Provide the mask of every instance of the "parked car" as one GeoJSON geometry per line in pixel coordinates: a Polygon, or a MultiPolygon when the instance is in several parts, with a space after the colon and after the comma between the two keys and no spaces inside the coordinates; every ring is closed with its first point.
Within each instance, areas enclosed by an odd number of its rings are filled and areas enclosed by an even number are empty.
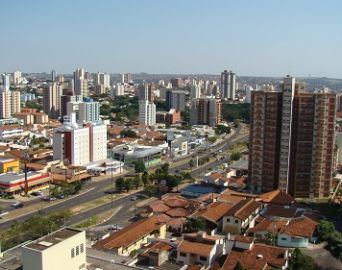
{"type": "Polygon", "coordinates": [[[136,201],[138,199],[137,196],[133,196],[129,199],[132,201],[136,201]]]}
{"type": "Polygon", "coordinates": [[[21,202],[16,202],[11,205],[11,206],[17,209],[20,208],[21,208],[25,205],[21,202]]]}
{"type": "Polygon", "coordinates": [[[32,192],[31,195],[34,196],[41,196],[44,194],[40,191],[35,191],[37,192],[32,192]]]}
{"type": "Polygon", "coordinates": [[[60,194],[56,195],[57,200],[58,199],[62,199],[65,198],[65,195],[63,194],[60,194]]]}
{"type": "Polygon", "coordinates": [[[56,197],[46,196],[41,199],[44,201],[48,201],[48,202],[57,200],[57,198],[56,197]]]}

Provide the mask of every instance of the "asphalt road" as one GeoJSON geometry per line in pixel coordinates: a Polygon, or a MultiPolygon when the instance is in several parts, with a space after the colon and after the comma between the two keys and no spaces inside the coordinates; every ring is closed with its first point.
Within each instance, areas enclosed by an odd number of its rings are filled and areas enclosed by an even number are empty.
{"type": "MultiPolygon", "coordinates": [[[[86,184],[86,188],[92,189],[90,191],[80,195],[62,200],[55,204],[48,206],[43,209],[37,209],[36,211],[20,216],[15,219],[16,222],[23,222],[34,215],[39,211],[44,213],[48,213],[70,208],[75,206],[98,198],[104,195],[104,193],[108,188],[111,183],[111,178],[110,178],[97,182],[93,182],[86,184]]],[[[129,197],[125,197],[110,203],[105,204],[79,214],[74,215],[66,224],[73,224],[82,221],[118,206],[122,205],[124,209],[129,209],[134,202],[131,202],[129,197]]],[[[222,149],[224,151],[234,144],[248,139],[248,135],[241,136],[238,129],[227,141],[223,141],[210,148],[212,153],[208,152],[199,155],[199,158],[210,156],[214,152],[217,152],[222,149]]],[[[194,178],[209,168],[215,167],[223,162],[221,161],[215,161],[204,165],[193,170],[192,174],[194,178]]],[[[186,162],[170,169],[171,174],[176,172],[189,169],[189,165],[187,159],[189,157],[185,157],[186,162]]],[[[14,220],[0,222],[0,230],[9,228],[14,222],[14,220]]],[[[114,180],[120,177],[122,176],[115,176],[114,180]]],[[[120,212],[119,213],[114,216],[119,216],[120,212]]]]}

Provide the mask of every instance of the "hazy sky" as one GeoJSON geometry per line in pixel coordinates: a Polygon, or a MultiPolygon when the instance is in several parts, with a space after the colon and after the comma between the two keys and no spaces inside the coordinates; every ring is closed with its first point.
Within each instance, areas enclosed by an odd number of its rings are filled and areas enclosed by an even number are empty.
{"type": "Polygon", "coordinates": [[[342,78],[342,1],[338,0],[234,0],[96,0],[16,0],[3,0],[0,4],[0,52],[0,71],[12,72],[17,69],[26,72],[48,72],[54,68],[61,73],[70,73],[78,67],[82,67],[91,72],[101,71],[110,72],[187,73],[204,73],[217,74],[224,69],[232,69],[239,75],[282,76],[289,73],[295,76],[322,76],[342,78]]]}

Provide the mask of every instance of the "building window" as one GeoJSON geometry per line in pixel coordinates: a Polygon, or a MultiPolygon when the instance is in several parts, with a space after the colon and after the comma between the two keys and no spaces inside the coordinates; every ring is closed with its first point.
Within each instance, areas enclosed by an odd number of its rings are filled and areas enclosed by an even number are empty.
{"type": "Polygon", "coordinates": [[[84,251],[84,246],[83,242],[80,246],[80,253],[83,253],[84,251]]]}
{"type": "Polygon", "coordinates": [[[200,257],[201,262],[202,261],[206,261],[207,259],[207,257],[201,256],[200,257]]]}
{"type": "Polygon", "coordinates": [[[287,239],[288,238],[282,237],[281,236],[281,240],[286,241],[287,239]]]}
{"type": "Polygon", "coordinates": [[[235,223],[239,223],[239,221],[237,220],[235,220],[235,223]]]}
{"type": "Polygon", "coordinates": [[[230,218],[227,218],[226,221],[230,223],[230,218]]]}
{"type": "Polygon", "coordinates": [[[181,257],[186,257],[186,253],[181,252],[179,253],[181,257]]]}
{"type": "Polygon", "coordinates": [[[75,251],[73,247],[71,250],[71,258],[74,258],[75,256],[75,251]]]}
{"type": "Polygon", "coordinates": [[[79,254],[79,246],[76,246],[76,256],[80,255],[79,254]]]}

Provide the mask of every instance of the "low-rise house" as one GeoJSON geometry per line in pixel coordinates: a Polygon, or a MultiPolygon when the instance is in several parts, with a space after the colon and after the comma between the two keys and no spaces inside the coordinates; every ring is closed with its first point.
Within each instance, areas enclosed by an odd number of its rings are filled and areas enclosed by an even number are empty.
{"type": "Polygon", "coordinates": [[[294,198],[290,195],[282,191],[278,190],[274,190],[260,195],[259,197],[262,202],[266,204],[286,205],[292,205],[294,202],[294,198]]]}
{"type": "Polygon", "coordinates": [[[225,254],[226,250],[225,247],[225,243],[224,239],[216,236],[210,236],[203,232],[199,232],[196,234],[185,234],[183,239],[180,243],[177,249],[177,262],[188,265],[201,264],[206,266],[210,266],[214,260],[220,256],[225,254]]]}
{"type": "Polygon", "coordinates": [[[138,255],[138,259],[140,264],[146,264],[152,266],[159,266],[168,260],[170,252],[174,249],[171,245],[165,242],[163,242],[157,241],[159,242],[154,242],[150,244],[144,252],[138,255]]]}
{"type": "Polygon", "coordinates": [[[264,240],[270,235],[276,236],[281,229],[286,225],[287,221],[285,220],[271,220],[266,218],[262,218],[262,220],[254,227],[249,229],[247,234],[255,237],[259,239],[264,239],[264,240]]]}
{"type": "Polygon", "coordinates": [[[148,218],[140,220],[137,222],[131,224],[123,229],[119,231],[115,232],[106,238],[96,242],[93,248],[102,250],[107,251],[112,251],[120,255],[124,256],[128,256],[132,253],[130,252],[140,249],[142,245],[146,244],[148,242],[148,238],[153,237],[165,238],[166,231],[166,227],[165,223],[160,222],[157,216],[153,216],[148,218]]]}
{"type": "Polygon", "coordinates": [[[20,137],[23,135],[24,131],[21,125],[15,124],[11,125],[5,125],[0,127],[0,139],[4,139],[16,137],[20,137]]]}
{"type": "Polygon", "coordinates": [[[287,249],[261,244],[255,244],[253,238],[241,236],[235,237],[235,242],[233,248],[227,257],[224,263],[221,268],[221,270],[234,270],[237,264],[240,263],[240,265],[246,269],[251,270],[287,269],[288,264],[288,251],[287,249]]]}
{"type": "Polygon", "coordinates": [[[317,227],[318,223],[307,217],[301,217],[294,219],[290,220],[287,224],[280,229],[278,234],[277,241],[277,245],[279,246],[296,248],[300,248],[307,247],[311,241],[313,243],[317,240],[317,236],[315,234],[317,227]]]}
{"type": "Polygon", "coordinates": [[[262,208],[262,203],[258,202],[253,199],[246,199],[239,202],[226,212],[223,218],[222,226],[223,232],[235,234],[239,234],[248,230],[249,228],[254,227],[255,220],[257,216],[262,208]]]}
{"type": "Polygon", "coordinates": [[[305,211],[302,209],[298,208],[294,206],[280,205],[270,204],[265,207],[261,213],[261,215],[270,219],[290,219],[303,216],[303,215],[305,211]]]}

